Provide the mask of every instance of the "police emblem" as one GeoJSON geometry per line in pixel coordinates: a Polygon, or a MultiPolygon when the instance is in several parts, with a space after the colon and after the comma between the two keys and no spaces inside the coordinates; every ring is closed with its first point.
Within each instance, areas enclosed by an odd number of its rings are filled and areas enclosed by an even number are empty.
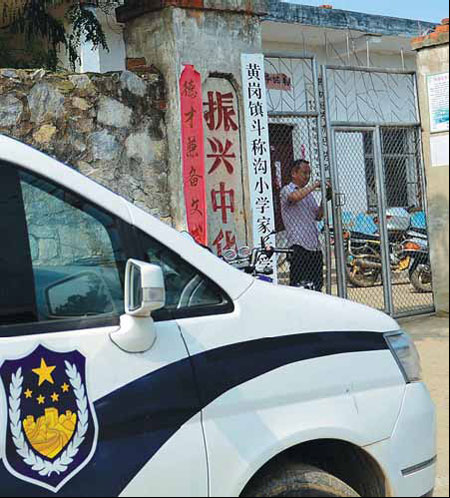
{"type": "Polygon", "coordinates": [[[88,396],[86,384],[86,358],[78,352],[60,353],[39,346],[33,353],[21,359],[4,361],[0,369],[0,377],[2,381],[7,409],[2,432],[3,461],[8,471],[18,478],[54,492],[58,491],[83,468],[87,465],[95,452],[98,434],[98,426],[95,412],[88,396]]]}

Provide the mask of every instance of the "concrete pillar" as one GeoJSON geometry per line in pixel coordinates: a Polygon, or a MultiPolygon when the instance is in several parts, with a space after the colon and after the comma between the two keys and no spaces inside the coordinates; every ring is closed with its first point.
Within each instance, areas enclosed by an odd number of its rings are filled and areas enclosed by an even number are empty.
{"type": "Polygon", "coordinates": [[[435,299],[438,313],[449,313],[449,169],[448,152],[449,142],[448,119],[448,99],[445,107],[444,91],[439,91],[442,110],[440,114],[442,124],[432,127],[432,123],[437,121],[433,116],[431,107],[439,99],[430,96],[430,85],[435,87],[440,84],[438,80],[430,81],[430,77],[449,74],[449,31],[448,18],[430,35],[413,40],[413,47],[418,53],[419,96],[422,120],[424,155],[426,170],[429,210],[429,222],[431,256],[433,271],[435,299]]]}
{"type": "MultiPolygon", "coordinates": [[[[167,91],[167,124],[169,147],[169,173],[172,213],[176,228],[182,229],[186,227],[182,175],[179,80],[184,64],[193,64],[201,74],[204,82],[210,75],[226,75],[233,83],[240,94],[241,86],[241,53],[261,52],[261,39],[260,18],[267,13],[266,0],[127,0],[125,5],[117,9],[117,20],[125,25],[125,35],[126,51],[130,67],[141,64],[153,65],[160,70],[166,79],[167,91]]],[[[243,112],[241,108],[241,130],[244,130],[243,112]]]]}

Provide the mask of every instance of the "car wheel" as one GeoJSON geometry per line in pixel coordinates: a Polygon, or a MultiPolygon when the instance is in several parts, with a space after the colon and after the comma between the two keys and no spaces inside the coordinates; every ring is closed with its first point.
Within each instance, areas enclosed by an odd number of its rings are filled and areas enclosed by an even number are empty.
{"type": "Polygon", "coordinates": [[[242,496],[247,497],[357,497],[359,496],[355,491],[343,482],[332,475],[318,468],[307,465],[299,464],[291,464],[286,466],[281,465],[272,469],[249,485],[242,496]]]}

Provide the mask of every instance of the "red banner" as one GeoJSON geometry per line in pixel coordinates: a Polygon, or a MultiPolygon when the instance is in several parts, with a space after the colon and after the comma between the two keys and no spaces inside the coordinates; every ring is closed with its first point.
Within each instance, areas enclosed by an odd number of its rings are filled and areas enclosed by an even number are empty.
{"type": "Polygon", "coordinates": [[[202,84],[200,75],[192,65],[186,65],[181,76],[180,83],[182,129],[182,145],[184,192],[189,233],[194,237],[197,242],[203,245],[208,245],[207,222],[207,213],[205,179],[205,161],[203,115],[202,84]]]}

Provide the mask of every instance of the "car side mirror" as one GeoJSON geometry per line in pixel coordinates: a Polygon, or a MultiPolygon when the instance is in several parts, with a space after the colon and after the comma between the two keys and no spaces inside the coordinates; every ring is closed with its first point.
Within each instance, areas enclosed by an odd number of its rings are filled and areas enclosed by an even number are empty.
{"type": "Polygon", "coordinates": [[[150,317],[152,312],[162,309],[166,303],[166,295],[163,272],[161,267],[135,260],[129,260],[126,267],[125,284],[125,310],[127,315],[138,317],[150,317]]]}
{"type": "Polygon", "coordinates": [[[111,339],[121,350],[130,353],[142,353],[148,351],[156,341],[156,329],[151,313],[162,308],[166,305],[166,295],[163,270],[158,266],[135,260],[129,260],[126,267],[125,282],[125,310],[126,314],[121,317],[119,329],[109,335],[111,339]]]}

